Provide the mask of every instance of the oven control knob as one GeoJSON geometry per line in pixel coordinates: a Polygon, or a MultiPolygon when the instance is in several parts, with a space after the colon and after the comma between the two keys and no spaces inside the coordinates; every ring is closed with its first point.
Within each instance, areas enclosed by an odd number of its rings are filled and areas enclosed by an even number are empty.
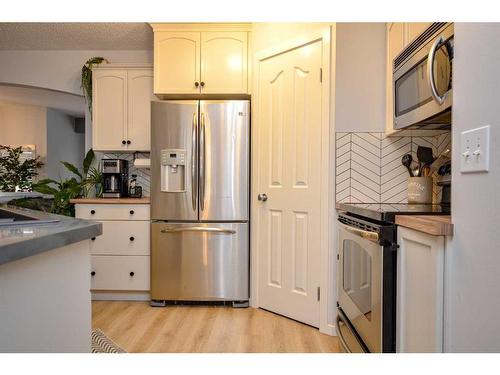
{"type": "Polygon", "coordinates": [[[262,193],[258,195],[258,200],[263,202],[267,201],[268,198],[266,194],[264,193],[262,193]]]}

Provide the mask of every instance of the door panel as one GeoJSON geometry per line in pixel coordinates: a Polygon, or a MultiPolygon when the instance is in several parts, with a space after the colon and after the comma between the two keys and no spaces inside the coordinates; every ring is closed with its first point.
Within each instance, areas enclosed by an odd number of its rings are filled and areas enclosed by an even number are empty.
{"type": "Polygon", "coordinates": [[[199,182],[200,186],[200,220],[209,221],[248,221],[249,189],[249,154],[250,108],[249,101],[200,101],[200,178],[199,182]]]}
{"type": "Polygon", "coordinates": [[[93,150],[114,150],[112,151],[126,150],[126,145],[122,144],[122,141],[127,139],[126,127],[127,121],[127,70],[115,70],[107,69],[105,70],[96,70],[93,74],[93,150]]]}
{"type": "Polygon", "coordinates": [[[315,326],[319,326],[319,304],[316,291],[319,286],[320,252],[320,204],[321,124],[321,91],[320,72],[322,57],[322,42],[318,41],[262,61],[259,72],[259,106],[260,110],[259,133],[259,169],[260,193],[266,193],[269,200],[261,202],[259,229],[260,244],[259,267],[259,304],[265,308],[315,326]]]}
{"type": "Polygon", "coordinates": [[[201,90],[202,93],[247,93],[247,32],[202,32],[201,37],[201,80],[205,83],[201,90]]]}
{"type": "Polygon", "coordinates": [[[249,300],[249,256],[248,223],[200,223],[180,224],[152,223],[152,271],[151,298],[158,300],[249,300]]]}
{"type": "Polygon", "coordinates": [[[151,101],[156,99],[153,94],[153,72],[151,69],[137,70],[133,69],[128,71],[128,125],[127,129],[128,135],[128,139],[132,143],[126,147],[128,150],[149,151],[150,147],[151,111],[151,101]]]}
{"type": "Polygon", "coordinates": [[[154,32],[155,88],[155,94],[182,93],[190,93],[194,94],[200,92],[200,87],[194,84],[200,81],[200,32],[154,32]]]}
{"type": "Polygon", "coordinates": [[[151,217],[155,220],[198,220],[197,197],[197,175],[196,146],[193,150],[193,138],[196,134],[198,113],[198,101],[164,101],[162,102],[152,102],[152,134],[151,171],[152,176],[151,197],[151,217]],[[161,151],[167,149],[185,149],[185,192],[165,192],[161,190],[161,151]]]}

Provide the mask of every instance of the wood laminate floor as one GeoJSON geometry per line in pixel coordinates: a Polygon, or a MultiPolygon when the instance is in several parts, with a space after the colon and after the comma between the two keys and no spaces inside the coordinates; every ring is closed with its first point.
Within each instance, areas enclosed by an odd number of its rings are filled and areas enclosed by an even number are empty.
{"type": "Polygon", "coordinates": [[[264,310],[251,308],[235,309],[228,307],[202,306],[172,306],[160,308],[153,308],[146,302],[93,301],[92,306],[92,322],[94,328],[99,328],[109,337],[128,352],[193,352],[197,353],[272,352],[340,352],[337,338],[320,333],[317,329],[264,310]]]}

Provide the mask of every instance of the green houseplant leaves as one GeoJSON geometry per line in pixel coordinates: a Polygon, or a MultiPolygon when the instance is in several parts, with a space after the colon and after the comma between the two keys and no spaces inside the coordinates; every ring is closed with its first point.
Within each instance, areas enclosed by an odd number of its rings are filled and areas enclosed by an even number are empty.
{"type": "Polygon", "coordinates": [[[32,186],[32,178],[38,175],[38,169],[42,167],[43,163],[40,161],[40,157],[25,160],[21,162],[20,158],[23,152],[22,147],[12,148],[8,146],[4,146],[0,145],[0,191],[9,192],[13,192],[17,190],[24,191],[30,191],[32,186]]]}

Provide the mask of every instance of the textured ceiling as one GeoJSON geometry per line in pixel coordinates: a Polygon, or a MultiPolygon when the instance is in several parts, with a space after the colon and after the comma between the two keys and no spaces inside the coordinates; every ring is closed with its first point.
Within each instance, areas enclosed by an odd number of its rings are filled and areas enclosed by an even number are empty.
{"type": "Polygon", "coordinates": [[[153,50],[153,31],[147,23],[0,23],[0,50],[153,50]]]}

